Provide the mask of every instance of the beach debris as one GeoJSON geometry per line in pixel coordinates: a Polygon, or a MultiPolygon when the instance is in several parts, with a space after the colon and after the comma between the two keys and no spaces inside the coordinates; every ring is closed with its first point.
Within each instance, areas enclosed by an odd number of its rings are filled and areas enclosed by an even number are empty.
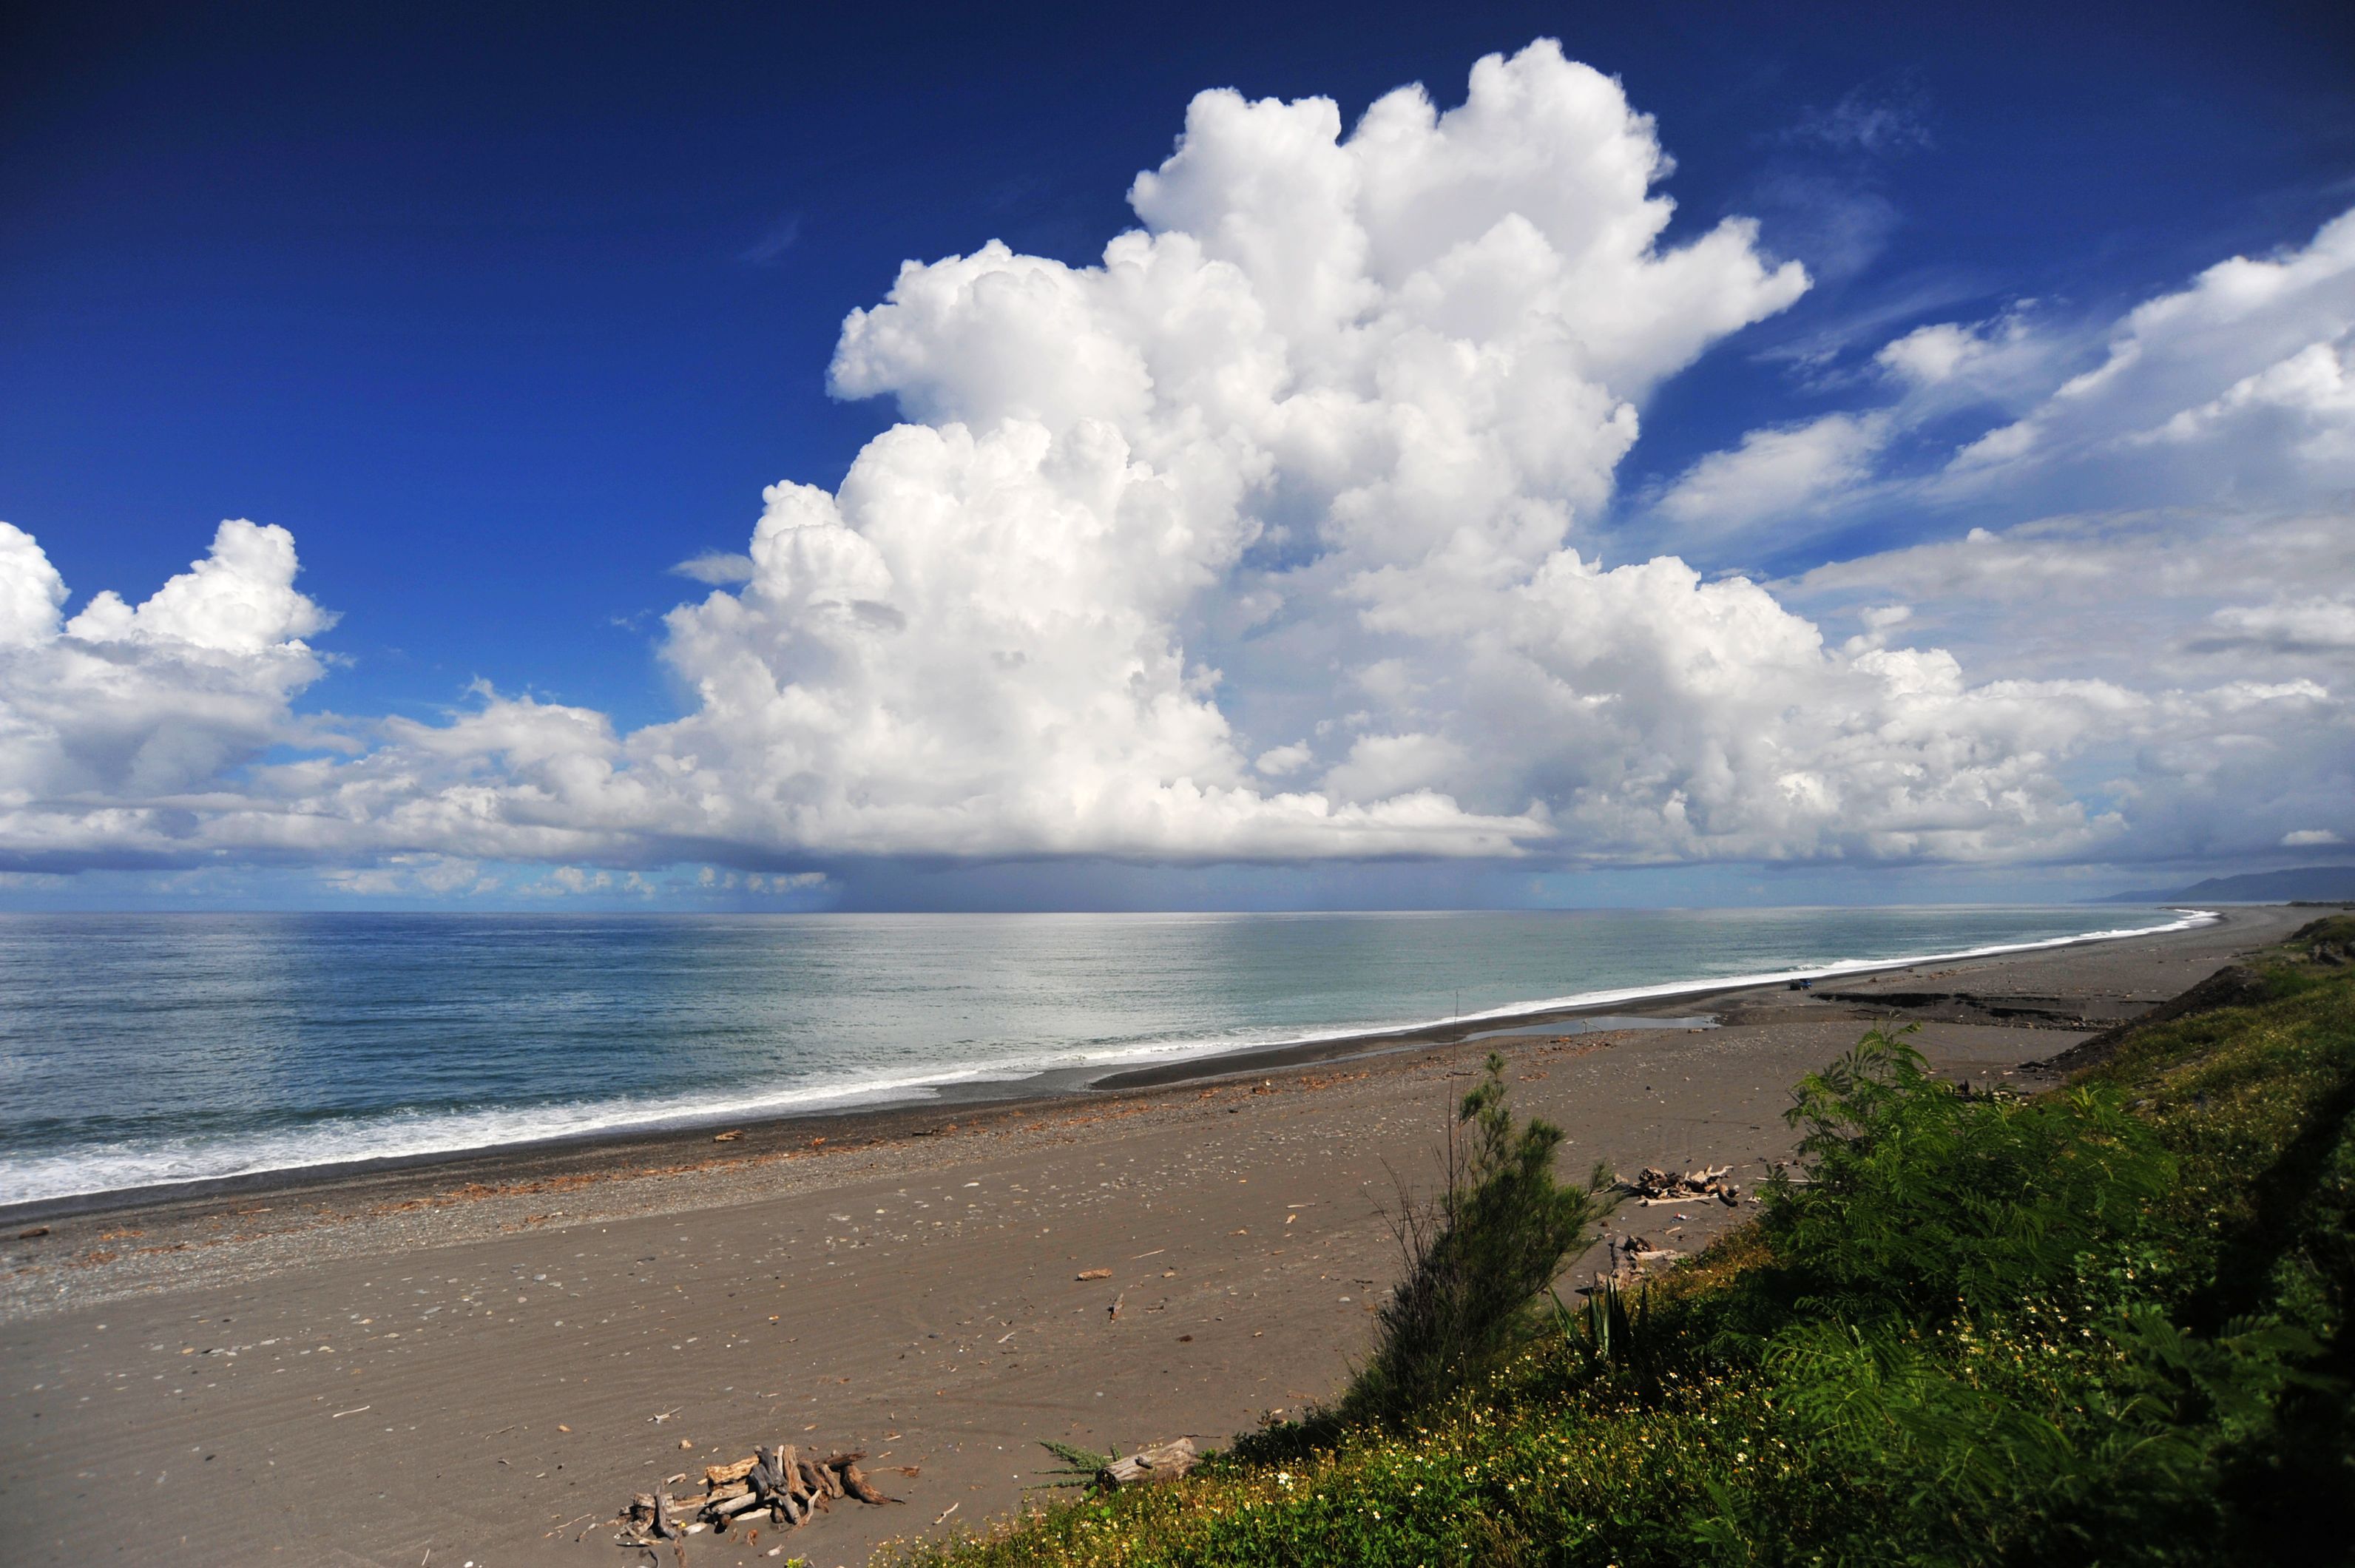
{"type": "Polygon", "coordinates": [[[648,1548],[660,1541],[677,1542],[683,1535],[709,1529],[718,1533],[768,1523],[793,1529],[845,1498],[873,1507],[902,1501],[884,1494],[859,1467],[866,1451],[836,1452],[822,1457],[804,1457],[796,1445],[761,1445],[750,1457],[705,1467],[700,1495],[671,1497],[669,1488],[687,1479],[684,1474],[672,1477],[654,1491],[636,1494],[616,1520],[618,1544],[648,1548]]]}
{"type": "Polygon", "coordinates": [[[1147,1445],[1124,1456],[1118,1450],[1098,1452],[1067,1442],[1042,1440],[1039,1445],[1061,1463],[1045,1471],[1047,1478],[1025,1492],[1083,1487],[1092,1494],[1184,1476],[1201,1458],[1190,1436],[1147,1445]]]}
{"type": "Polygon", "coordinates": [[[731,1129],[716,1134],[713,1139],[714,1143],[726,1143],[741,1140],[744,1135],[742,1129],[731,1129]]]}
{"type": "Polygon", "coordinates": [[[1190,1437],[1180,1437],[1169,1442],[1146,1447],[1132,1455],[1114,1459],[1097,1473],[1097,1483],[1107,1489],[1181,1477],[1199,1462],[1199,1456],[1190,1437]]]}
{"type": "Polygon", "coordinates": [[[1081,1271],[1074,1276],[1076,1281],[1086,1281],[1111,1278],[1114,1271],[1107,1266],[1081,1271]]]}
{"type": "Polygon", "coordinates": [[[1624,1238],[1606,1238],[1609,1265],[1594,1275],[1593,1284],[1575,1287],[1575,1294],[1592,1298],[1616,1291],[1633,1290],[1644,1285],[1648,1266],[1671,1263],[1685,1255],[1677,1249],[1662,1246],[1643,1236],[1631,1234],[1624,1238]]]}
{"type": "Polygon", "coordinates": [[[17,1232],[16,1240],[28,1240],[45,1236],[51,1234],[51,1227],[45,1225],[36,1225],[17,1232]]]}
{"type": "Polygon", "coordinates": [[[1714,1198],[1730,1208],[1741,1203],[1742,1187],[1726,1179],[1732,1168],[1719,1165],[1677,1174],[1646,1167],[1635,1179],[1621,1183],[1622,1191],[1636,1199],[1640,1206],[1689,1203],[1699,1198],[1714,1198]]]}

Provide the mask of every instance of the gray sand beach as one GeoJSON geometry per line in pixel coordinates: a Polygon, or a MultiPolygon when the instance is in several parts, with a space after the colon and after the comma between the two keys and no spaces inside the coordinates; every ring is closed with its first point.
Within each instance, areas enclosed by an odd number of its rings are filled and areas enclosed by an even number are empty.
{"type": "MultiPolygon", "coordinates": [[[[723,1144],[707,1131],[213,1192],[12,1224],[0,1285],[1,1489],[15,1562],[435,1565],[624,1562],[605,1522],[634,1490],[772,1441],[862,1450],[895,1506],[843,1506],[791,1536],[787,1551],[823,1564],[859,1563],[883,1539],[983,1524],[1020,1506],[1051,1437],[1103,1448],[1190,1435],[1207,1445],[1333,1392],[1366,1344],[1370,1313],[1398,1268],[1384,1215],[1397,1176],[1427,1187],[1449,1107],[1490,1048],[1504,1053],[1517,1107],[1565,1126],[1572,1166],[1728,1165],[1747,1183],[1789,1152],[1787,1088],[1882,1017],[1922,1019],[1916,1042],[1943,1072],[1997,1080],[2179,992],[2314,912],[2249,907],[2197,930],[1918,968],[1797,992],[1775,988],[1662,1001],[1651,1012],[1715,1015],[1723,1027],[1433,1040],[1316,1060],[1219,1060],[1168,1081],[1013,1102],[751,1126],[723,1144]]],[[[1619,1211],[1613,1229],[1689,1253],[1747,1212],[1713,1203],[1619,1211]]],[[[758,1563],[781,1539],[693,1539],[694,1563],[758,1563]]]]}

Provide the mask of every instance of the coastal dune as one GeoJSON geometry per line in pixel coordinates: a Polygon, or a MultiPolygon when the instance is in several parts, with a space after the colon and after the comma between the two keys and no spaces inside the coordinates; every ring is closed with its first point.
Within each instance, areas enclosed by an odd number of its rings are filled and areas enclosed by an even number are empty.
{"type": "MultiPolygon", "coordinates": [[[[883,1539],[983,1523],[1020,1505],[1057,1438],[1101,1449],[1189,1435],[1206,1445],[1334,1392],[1367,1343],[1369,1315],[1398,1267],[1384,1214],[1398,1176],[1427,1188],[1449,1108],[1488,1049],[1503,1051],[1517,1109],[1562,1125],[1572,1167],[1726,1165],[1753,1184],[1794,1141],[1780,1117],[1791,1083],[1881,1019],[1921,1019],[1916,1042],[1943,1072],[1998,1080],[2185,989],[2237,955],[2283,936],[2306,911],[2247,908],[2194,930],[1935,965],[1797,993],[1776,987],[1660,1002],[1658,1014],[1713,1013],[1724,1027],[1414,1040],[1310,1059],[1221,1059],[1165,1082],[1018,1103],[778,1122],[717,1144],[709,1129],[92,1210],[11,1227],[0,1300],[5,1456],[0,1473],[15,1562],[435,1563],[617,1561],[608,1521],[634,1491],[774,1441],[868,1452],[867,1469],[900,1505],[837,1509],[787,1537],[693,1539],[691,1563],[755,1563],[778,1544],[817,1563],[858,1563],[883,1539]]],[[[1612,1231],[1689,1253],[1750,1211],[1710,1203],[1620,1211],[1612,1231]]]]}

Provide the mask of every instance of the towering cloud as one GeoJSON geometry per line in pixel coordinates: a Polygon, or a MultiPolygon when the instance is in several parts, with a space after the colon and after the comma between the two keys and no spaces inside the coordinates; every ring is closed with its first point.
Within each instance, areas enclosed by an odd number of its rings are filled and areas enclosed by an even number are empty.
{"type": "MultiPolygon", "coordinates": [[[[2128,835],[2133,803],[2068,782],[2071,754],[2200,731],[2198,718],[2275,699],[2169,696],[2104,675],[2025,671],[1976,685],[1950,653],[1893,645],[1897,612],[1838,642],[1753,581],[1709,577],[1674,556],[1606,568],[1614,482],[1649,392],[1723,337],[1790,305],[1808,284],[1739,218],[1669,245],[1666,155],[1616,84],[1544,43],[1476,65],[1465,101],[1442,113],[1418,87],[1386,95],[1347,132],[1334,103],[1198,96],[1171,156],[1130,189],[1139,223],[1080,268],[998,245],[903,269],[884,301],[846,321],[830,374],[839,396],[893,398],[903,420],[862,450],[839,489],[773,485],[745,557],[699,557],[678,570],[718,588],[669,615],[662,652],[694,697],[679,720],[622,735],[597,712],[496,696],[452,723],[304,727],[290,704],[322,670],[306,642],[327,619],[293,587],[293,545],[281,530],[225,523],[211,557],[135,610],[107,595],[61,624],[64,588],[28,537],[0,534],[4,849],[21,865],[281,856],[352,866],[398,855],[610,863],[1082,854],[1183,860],[1426,855],[1611,859],[2046,857],[2096,853],[2128,835]],[[326,746],[305,762],[263,761],[269,746],[326,746]]],[[[1883,443],[1914,417],[1904,405],[1763,431],[1664,493],[1659,512],[1703,542],[1872,484],[1883,443]]],[[[2143,447],[2195,443],[2254,419],[2291,420],[2326,469],[2344,360],[2307,348],[2173,402],[2137,426],[2143,447]]],[[[1881,360],[1915,400],[1941,396],[2019,350],[2007,328],[1950,325],[1901,339],[1881,360]]],[[[2332,638],[2342,605],[2317,599],[2218,623],[2219,636],[2332,638]]],[[[2039,410],[2011,422],[2016,462],[2064,423],[2039,410]]],[[[2120,341],[2187,330],[2149,306],[2120,341]]]]}

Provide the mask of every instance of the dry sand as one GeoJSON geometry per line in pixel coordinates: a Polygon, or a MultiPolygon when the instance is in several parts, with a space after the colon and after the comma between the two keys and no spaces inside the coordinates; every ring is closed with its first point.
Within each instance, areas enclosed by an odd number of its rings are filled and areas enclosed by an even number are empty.
{"type": "MultiPolygon", "coordinates": [[[[1104,1448],[1189,1435],[1210,1444],[1336,1390],[1398,1264],[1380,1211],[1396,1171],[1426,1182],[1448,1108],[1492,1043],[1505,1050],[1517,1105],[1565,1126],[1573,1167],[1727,1164],[1753,1182],[1792,1142],[1780,1116],[1793,1079],[1849,1045],[1875,1013],[1866,1003],[1774,990],[1661,1004],[1656,1013],[1716,1012],[1727,1028],[1451,1043],[1030,1104],[779,1124],[717,1147],[707,1133],[272,1186],[261,1190],[52,1218],[48,1234],[7,1241],[0,1293],[0,1501],[13,1563],[369,1563],[389,1568],[633,1561],[601,1526],[634,1490],[774,1440],[865,1449],[897,1508],[845,1505],[790,1537],[693,1538],[692,1563],[760,1563],[774,1544],[822,1564],[859,1563],[884,1538],[980,1523],[1018,1507],[1052,1437],[1104,1448]]],[[[2244,908],[2215,927],[1842,983],[1844,996],[1968,992],[1977,1001],[1913,1002],[1923,1051],[1946,1072],[1994,1078],[2181,991],[2236,954],[2279,938],[2311,911],[2244,908]]],[[[1689,1250],[1741,1216],[1712,1203],[1620,1211],[1614,1230],[1689,1250]]]]}

